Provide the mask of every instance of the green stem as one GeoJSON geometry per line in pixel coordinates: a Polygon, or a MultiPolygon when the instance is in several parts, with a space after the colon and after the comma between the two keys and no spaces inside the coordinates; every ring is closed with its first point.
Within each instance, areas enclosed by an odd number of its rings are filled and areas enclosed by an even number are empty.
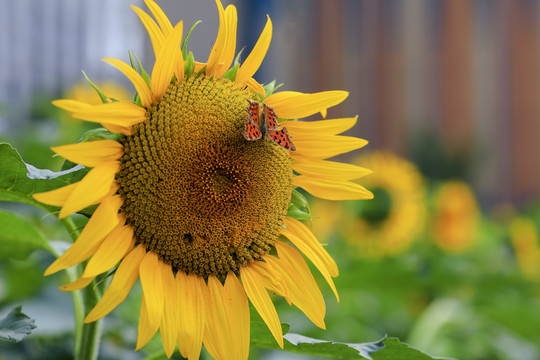
{"type": "MultiPolygon", "coordinates": [[[[83,324],[81,341],[81,345],[75,358],[78,360],[96,360],[98,355],[99,345],[101,334],[101,320],[96,320],[94,322],[83,324]]],[[[95,279],[92,283],[83,290],[84,294],[84,305],[86,309],[91,309],[98,303],[101,297],[101,293],[95,279]]]]}

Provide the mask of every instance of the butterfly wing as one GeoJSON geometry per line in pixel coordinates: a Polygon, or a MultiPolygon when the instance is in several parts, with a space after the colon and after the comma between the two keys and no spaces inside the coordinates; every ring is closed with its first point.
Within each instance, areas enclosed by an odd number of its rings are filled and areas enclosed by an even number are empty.
{"type": "Polygon", "coordinates": [[[246,116],[244,120],[245,120],[245,128],[243,132],[242,133],[245,139],[247,140],[251,140],[251,141],[260,139],[262,137],[262,133],[259,128],[258,125],[254,124],[250,116],[246,116]]]}
{"type": "Polygon", "coordinates": [[[290,151],[295,151],[296,149],[289,136],[288,133],[287,129],[285,127],[280,130],[270,130],[268,131],[268,135],[272,141],[273,141],[280,146],[290,151]]]}
{"type": "Polygon", "coordinates": [[[259,119],[259,108],[260,110],[259,102],[255,101],[247,100],[249,104],[249,105],[246,109],[247,112],[249,117],[253,123],[259,127],[260,126],[259,119]]]}
{"type": "Polygon", "coordinates": [[[275,130],[278,128],[277,117],[277,116],[272,107],[267,106],[264,102],[263,104],[263,116],[268,130],[275,130]]]}

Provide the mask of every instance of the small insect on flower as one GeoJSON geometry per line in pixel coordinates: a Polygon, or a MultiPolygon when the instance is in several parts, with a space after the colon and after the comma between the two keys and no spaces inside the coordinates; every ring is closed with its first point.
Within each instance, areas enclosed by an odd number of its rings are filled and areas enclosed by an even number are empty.
{"type": "Polygon", "coordinates": [[[245,110],[249,113],[245,118],[245,129],[242,134],[246,140],[254,141],[262,138],[264,139],[266,135],[274,142],[278,145],[290,151],[295,151],[296,148],[290,139],[287,129],[284,126],[282,129],[278,130],[277,116],[272,107],[270,107],[263,102],[263,112],[261,114],[259,102],[248,100],[249,105],[245,110]]]}

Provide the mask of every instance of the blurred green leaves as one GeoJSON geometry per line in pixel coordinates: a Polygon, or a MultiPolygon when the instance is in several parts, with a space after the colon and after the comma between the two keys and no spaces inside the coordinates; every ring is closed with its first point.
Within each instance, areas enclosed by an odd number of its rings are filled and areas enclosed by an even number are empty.
{"type": "Polygon", "coordinates": [[[47,240],[40,230],[32,224],[14,214],[0,210],[0,229],[3,229],[0,233],[0,245],[2,249],[0,253],[0,258],[9,259],[23,260],[33,251],[39,249],[45,249],[53,252],[49,245],[47,240]]]}
{"type": "Polygon", "coordinates": [[[0,339],[10,340],[16,342],[21,341],[25,337],[30,334],[33,329],[36,328],[35,321],[23,313],[21,311],[21,306],[13,308],[6,317],[0,319],[0,339]]]}

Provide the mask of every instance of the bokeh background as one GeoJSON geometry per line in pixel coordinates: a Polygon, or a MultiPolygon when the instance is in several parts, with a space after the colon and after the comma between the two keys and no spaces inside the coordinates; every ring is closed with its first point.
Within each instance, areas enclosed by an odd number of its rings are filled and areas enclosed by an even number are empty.
{"type": "MultiPolygon", "coordinates": [[[[284,83],[282,89],[309,92],[343,89],[351,92],[344,104],[329,110],[328,118],[358,115],[358,124],[346,134],[369,139],[367,148],[337,158],[370,168],[376,172],[359,181],[377,194],[373,201],[337,203],[312,200],[313,230],[339,264],[342,275],[335,281],[341,296],[339,305],[328,288],[323,287],[327,301],[327,332],[316,329],[303,315],[277,299],[282,321],[292,324],[291,331],[320,338],[346,342],[374,341],[385,335],[396,336],[434,355],[468,359],[540,359],[540,253],[538,231],[540,224],[540,163],[540,2],[525,0],[243,0],[223,2],[237,5],[239,16],[237,49],[250,52],[269,15],[275,28],[267,57],[255,77],[260,82],[284,83]]],[[[99,60],[104,56],[128,60],[128,50],[134,51],[149,69],[153,61],[151,44],[130,5],[145,6],[138,0],[0,0],[0,139],[16,146],[25,161],[38,167],[58,170],[61,163],[48,147],[75,142],[87,127],[50,106],[50,100],[61,97],[100,100],[85,83],[81,68],[94,81],[119,97],[129,98],[132,88],[119,72],[99,60]]],[[[40,275],[51,260],[46,253],[35,253],[24,259],[4,259],[0,253],[0,315],[21,302],[25,312],[38,321],[35,333],[14,347],[0,342],[0,359],[70,358],[70,296],[54,289],[64,280],[61,276],[44,279],[40,275]]],[[[213,0],[157,0],[173,22],[183,19],[186,27],[201,19],[188,44],[197,59],[205,62],[219,27],[213,0]]],[[[103,358],[142,359],[160,346],[133,353],[139,300],[137,292],[106,321],[103,358]]],[[[2,202],[0,208],[11,210],[35,223],[44,221],[44,232],[52,239],[68,239],[67,235],[39,210],[2,202]]],[[[252,350],[253,358],[293,358],[294,355],[252,350]]]]}

